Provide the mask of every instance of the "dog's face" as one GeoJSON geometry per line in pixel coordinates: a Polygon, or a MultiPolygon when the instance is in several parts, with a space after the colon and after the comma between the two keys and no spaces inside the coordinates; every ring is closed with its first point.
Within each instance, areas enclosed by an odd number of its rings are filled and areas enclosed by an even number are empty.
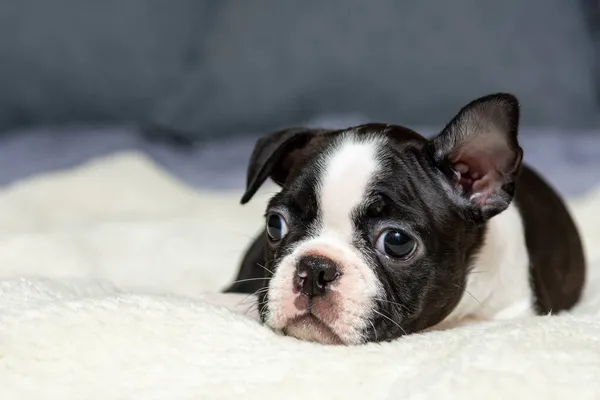
{"type": "Polygon", "coordinates": [[[257,143],[248,171],[248,189],[241,202],[247,202],[268,176],[281,184],[283,189],[271,199],[265,214],[267,241],[264,289],[258,292],[262,320],[270,327],[300,339],[325,343],[350,344],[387,340],[430,327],[442,321],[461,300],[472,261],[483,243],[487,220],[507,208],[514,194],[514,182],[523,154],[517,142],[518,104],[511,95],[499,94],[479,99],[465,106],[436,139],[429,140],[406,128],[390,125],[370,124],[339,131],[298,129],[282,131],[265,137],[257,143]]]}

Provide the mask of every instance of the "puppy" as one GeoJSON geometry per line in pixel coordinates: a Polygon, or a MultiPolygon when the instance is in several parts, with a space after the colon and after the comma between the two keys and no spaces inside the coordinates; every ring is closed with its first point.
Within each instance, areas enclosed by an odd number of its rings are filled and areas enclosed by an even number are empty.
{"type": "Polygon", "coordinates": [[[281,191],[270,199],[265,216],[265,228],[246,253],[237,280],[226,292],[257,293],[261,320],[272,329],[303,340],[348,345],[391,340],[403,335],[439,327],[452,327],[466,321],[496,320],[559,312],[570,308],[579,300],[585,280],[585,259],[577,228],[559,196],[537,173],[522,164],[522,151],[517,140],[519,104],[513,95],[500,93],[480,98],[466,105],[439,135],[429,140],[406,127],[373,123],[342,130],[287,129],[260,138],[252,154],[242,204],[248,202],[267,177],[281,185],[281,191]]]}

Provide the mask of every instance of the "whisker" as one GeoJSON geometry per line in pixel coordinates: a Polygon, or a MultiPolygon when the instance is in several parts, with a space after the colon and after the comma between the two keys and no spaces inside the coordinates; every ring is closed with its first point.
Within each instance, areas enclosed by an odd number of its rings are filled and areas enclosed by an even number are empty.
{"type": "Polygon", "coordinates": [[[268,265],[273,263],[278,260],[275,259],[272,259],[268,261],[265,263],[265,266],[269,266],[268,265]]]}
{"type": "Polygon", "coordinates": [[[269,277],[265,277],[263,278],[251,278],[239,280],[233,281],[231,284],[246,282],[250,281],[263,280],[268,280],[273,279],[269,277]]]}
{"type": "Polygon", "coordinates": [[[404,310],[406,310],[406,306],[402,304],[395,302],[383,299],[378,298],[374,298],[374,300],[378,301],[395,305],[399,307],[404,310]]]}
{"type": "MultiPolygon", "coordinates": [[[[470,291],[465,288],[463,289],[465,293],[466,293],[481,307],[487,310],[489,310],[486,306],[473,295],[470,291]]],[[[456,287],[461,288],[460,286],[455,284],[456,287]]]]}
{"type": "MultiPolygon", "coordinates": [[[[258,309],[261,304],[259,298],[258,298],[251,302],[250,306],[246,309],[245,314],[246,314],[251,311],[255,306],[258,312],[258,309]]],[[[268,290],[268,288],[262,288],[253,293],[246,296],[246,298],[252,295],[257,295],[257,294],[262,292],[263,291],[268,290]]],[[[266,305],[267,301],[264,301],[263,304],[266,305]]],[[[259,314],[260,316],[260,312],[259,310],[259,314]]]]}
{"type": "Polygon", "coordinates": [[[465,294],[466,293],[482,307],[484,307],[484,306],[471,292],[466,289],[464,289],[465,294]]]}
{"type": "Polygon", "coordinates": [[[256,303],[256,299],[252,298],[253,299],[248,299],[249,297],[255,295],[253,294],[249,294],[246,296],[235,305],[239,305],[250,304],[256,303]]]}
{"type": "Polygon", "coordinates": [[[378,312],[378,311],[373,309],[372,311],[377,314],[393,323],[395,325],[406,335],[407,333],[400,325],[391,318],[390,317],[385,315],[382,313],[378,312]]]}
{"type": "Polygon", "coordinates": [[[272,275],[275,273],[269,269],[265,266],[260,264],[261,263],[256,263],[257,265],[263,269],[268,272],[272,275]]]}
{"type": "Polygon", "coordinates": [[[260,309],[259,312],[259,317],[262,316],[265,311],[265,309],[268,305],[268,303],[266,300],[260,309]]]}
{"type": "MultiPolygon", "coordinates": [[[[394,321],[389,317],[373,309],[372,311],[377,314],[388,320],[397,326],[404,334],[408,334],[407,333],[398,323],[394,321]]],[[[382,299],[376,298],[374,298],[374,300],[379,301],[386,302],[397,305],[403,309],[406,310],[406,306],[405,306],[401,304],[382,299]]],[[[357,303],[357,301],[351,298],[345,297],[344,296],[345,301],[349,301],[355,303],[357,303]]],[[[350,313],[350,314],[355,316],[364,317],[362,314],[350,313]]],[[[372,321],[369,321],[373,327],[374,330],[374,327],[372,321]]]]}
{"type": "Polygon", "coordinates": [[[252,303],[249,307],[247,307],[243,314],[245,315],[252,311],[255,306],[258,310],[258,305],[256,303],[252,303]]]}
{"type": "Polygon", "coordinates": [[[369,320],[369,322],[371,325],[372,326],[375,337],[375,341],[378,341],[378,338],[376,330],[372,321],[369,320]]]}
{"type": "MultiPolygon", "coordinates": [[[[254,292],[247,295],[242,299],[239,301],[238,305],[245,304],[248,302],[246,300],[251,296],[257,296],[261,293],[268,291],[269,288],[267,287],[263,287],[265,288],[261,288],[254,292]]],[[[255,299],[251,299],[252,302],[254,302],[257,300],[255,299]]]]}

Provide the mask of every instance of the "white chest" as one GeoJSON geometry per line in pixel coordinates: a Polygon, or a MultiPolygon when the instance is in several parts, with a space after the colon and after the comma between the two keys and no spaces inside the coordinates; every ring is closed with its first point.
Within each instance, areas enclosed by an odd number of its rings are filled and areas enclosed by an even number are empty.
{"type": "Polygon", "coordinates": [[[468,278],[466,290],[458,305],[453,311],[441,324],[445,325],[454,325],[459,324],[465,320],[487,320],[516,318],[534,314],[533,305],[534,297],[530,282],[529,259],[525,241],[522,219],[516,206],[512,204],[509,208],[489,221],[489,228],[486,234],[484,245],[475,259],[471,273],[468,278]]]}

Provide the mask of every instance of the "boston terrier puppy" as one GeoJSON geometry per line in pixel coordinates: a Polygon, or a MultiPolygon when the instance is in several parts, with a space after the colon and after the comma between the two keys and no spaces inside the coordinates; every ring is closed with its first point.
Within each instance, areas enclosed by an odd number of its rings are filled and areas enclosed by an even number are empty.
{"type": "Polygon", "coordinates": [[[268,177],[281,186],[281,191],[270,199],[265,215],[265,228],[246,252],[237,281],[226,292],[257,293],[260,318],[271,329],[303,340],[347,345],[390,340],[411,333],[475,321],[508,319],[559,312],[571,308],[581,296],[586,269],[579,233],[561,198],[535,171],[522,164],[522,150],[517,140],[520,107],[514,95],[499,93],[480,98],[466,105],[440,134],[429,140],[405,127],[386,124],[367,124],[342,130],[286,129],[263,137],[256,143],[248,169],[246,190],[240,202],[247,203],[268,177]]]}

